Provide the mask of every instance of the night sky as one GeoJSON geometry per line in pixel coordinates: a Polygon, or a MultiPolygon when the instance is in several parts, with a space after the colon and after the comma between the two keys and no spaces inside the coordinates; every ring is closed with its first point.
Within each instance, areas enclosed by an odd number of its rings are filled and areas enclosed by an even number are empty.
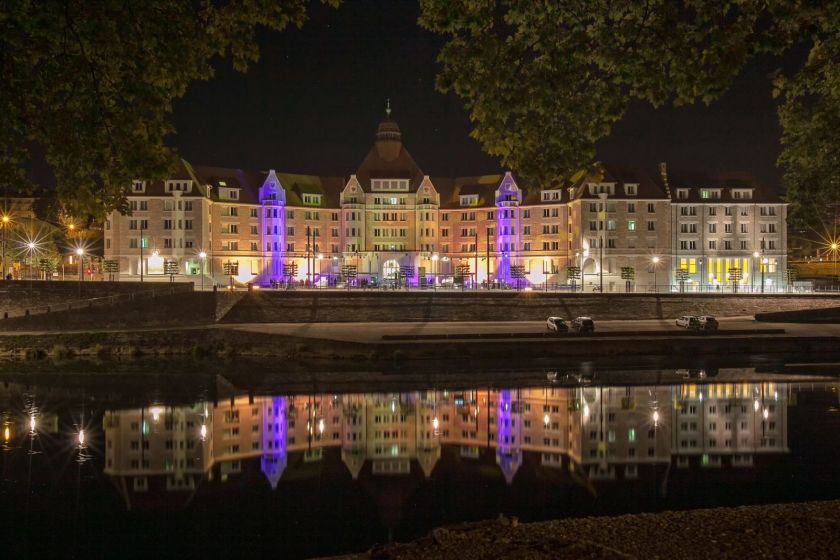
{"type": "MultiPolygon", "coordinates": [[[[245,74],[234,72],[227,63],[219,63],[216,79],[192,85],[187,95],[176,104],[174,120],[178,133],[171,142],[191,163],[329,175],[347,175],[354,172],[371,145],[376,127],[383,115],[385,99],[391,97],[393,116],[402,129],[404,142],[424,172],[433,176],[465,176],[499,171],[498,161],[484,154],[468,135],[470,128],[467,114],[456,97],[435,92],[436,55],[445,38],[423,31],[416,23],[419,7],[415,1],[346,0],[337,11],[313,2],[309,20],[301,30],[261,34],[262,59],[245,74]]],[[[600,160],[654,170],[657,161],[667,161],[673,170],[748,170],[770,186],[779,187],[780,173],[774,164],[779,152],[779,130],[768,74],[778,63],[764,58],[749,65],[724,97],[710,106],[654,109],[643,103],[635,103],[610,136],[597,146],[600,160]]]]}

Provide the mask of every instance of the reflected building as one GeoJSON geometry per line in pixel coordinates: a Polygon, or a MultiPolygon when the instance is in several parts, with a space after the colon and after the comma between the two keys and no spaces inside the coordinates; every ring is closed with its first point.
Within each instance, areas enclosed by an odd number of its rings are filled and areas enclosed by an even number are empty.
{"type": "Polygon", "coordinates": [[[787,387],[769,383],[724,383],[669,386],[487,389],[331,395],[327,394],[261,397],[239,396],[220,404],[206,403],[180,407],[155,407],[109,412],[105,415],[106,472],[129,499],[154,487],[171,492],[194,491],[202,480],[223,484],[244,472],[251,461],[274,490],[289,469],[324,460],[326,451],[332,448],[351,478],[418,476],[425,480],[433,476],[444,447],[454,448],[461,461],[480,460],[482,449],[495,449],[495,464],[508,486],[514,482],[528,454],[538,457],[539,468],[568,470],[593,481],[635,480],[646,466],[750,467],[756,453],[787,453],[787,387]]]}
{"type": "Polygon", "coordinates": [[[702,467],[752,467],[756,454],[788,453],[787,428],[788,386],[774,383],[711,383],[702,385],[690,384],[682,385],[675,396],[672,446],[676,467],[688,467],[694,463],[702,467]]]}

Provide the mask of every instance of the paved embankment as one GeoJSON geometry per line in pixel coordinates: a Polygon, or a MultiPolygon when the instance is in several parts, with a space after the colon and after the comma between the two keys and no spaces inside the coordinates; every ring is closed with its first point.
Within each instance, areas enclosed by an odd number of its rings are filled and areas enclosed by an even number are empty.
{"type": "Polygon", "coordinates": [[[533,321],[556,315],[563,317],[590,316],[600,320],[665,319],[687,314],[725,316],[752,316],[756,313],[834,307],[840,307],[840,296],[804,295],[658,294],[585,294],[526,292],[433,292],[428,291],[400,292],[283,291],[259,290],[244,296],[220,321],[224,323],[357,322],[412,321],[533,321]]]}
{"type": "Polygon", "coordinates": [[[840,340],[837,336],[813,335],[761,334],[691,333],[676,331],[673,336],[660,333],[615,332],[609,337],[592,337],[574,334],[556,337],[544,337],[541,331],[532,338],[517,338],[402,340],[351,340],[332,339],[320,336],[256,330],[253,325],[239,327],[204,327],[168,329],[104,330],[89,332],[52,332],[7,334],[0,337],[0,356],[15,358],[80,355],[234,355],[283,358],[283,363],[298,363],[308,360],[344,361],[359,367],[383,364],[480,360],[520,360],[544,359],[556,362],[565,359],[618,359],[630,356],[710,356],[772,354],[828,354],[838,352],[840,340]]]}
{"type": "Polygon", "coordinates": [[[765,558],[836,558],[840,539],[840,501],[727,508],[595,518],[570,519],[524,524],[503,519],[433,530],[428,536],[411,543],[379,546],[364,554],[341,556],[342,560],[385,559],[414,560],[457,558],[464,560],[479,559],[574,559],[583,558],[626,559],[765,558]]]}

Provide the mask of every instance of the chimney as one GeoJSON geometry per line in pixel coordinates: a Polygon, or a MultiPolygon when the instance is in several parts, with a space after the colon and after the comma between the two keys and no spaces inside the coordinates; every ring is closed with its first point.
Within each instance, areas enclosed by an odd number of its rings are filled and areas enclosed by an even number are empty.
{"type": "Polygon", "coordinates": [[[659,173],[667,194],[670,198],[670,188],[668,180],[667,167],[667,162],[660,162],[658,165],[659,173]]]}

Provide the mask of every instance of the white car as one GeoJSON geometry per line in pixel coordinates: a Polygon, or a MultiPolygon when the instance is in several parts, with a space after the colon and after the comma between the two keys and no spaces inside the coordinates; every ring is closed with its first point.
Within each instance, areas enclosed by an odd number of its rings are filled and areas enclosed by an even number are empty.
{"type": "Polygon", "coordinates": [[[697,316],[686,315],[679,317],[676,321],[676,326],[685,328],[686,329],[694,329],[698,330],[701,328],[699,320],[697,316]]]}
{"type": "Polygon", "coordinates": [[[569,328],[568,325],[563,318],[557,317],[549,317],[546,321],[546,327],[549,332],[554,332],[558,333],[563,332],[568,332],[569,328]]]}

